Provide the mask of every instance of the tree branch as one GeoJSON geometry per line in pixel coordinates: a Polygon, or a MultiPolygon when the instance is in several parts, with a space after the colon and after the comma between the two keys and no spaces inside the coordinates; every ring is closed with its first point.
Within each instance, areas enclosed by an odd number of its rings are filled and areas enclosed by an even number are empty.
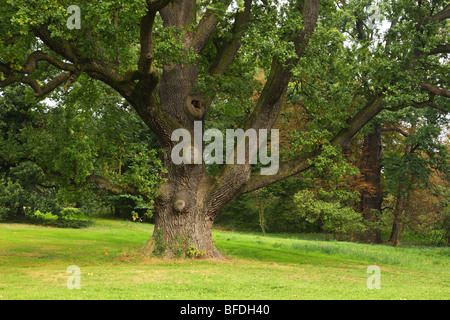
{"type": "Polygon", "coordinates": [[[155,1],[147,0],[147,6],[148,10],[146,14],[142,17],[140,27],[140,43],[141,47],[140,56],[138,64],[138,70],[142,75],[146,75],[150,73],[152,68],[153,56],[153,27],[156,15],[157,12],[167,5],[171,1],[167,0],[163,0],[155,1]]]}
{"type": "Polygon", "coordinates": [[[292,75],[291,70],[298,62],[300,58],[303,54],[315,29],[319,14],[320,0],[305,0],[303,7],[298,9],[303,15],[304,28],[293,34],[290,40],[294,43],[296,53],[297,57],[291,61],[288,61],[284,67],[276,58],[273,59],[270,74],[252,113],[246,122],[246,127],[250,127],[256,129],[264,128],[271,129],[278,116],[287,87],[292,75]]]}
{"type": "Polygon", "coordinates": [[[400,128],[396,127],[386,127],[381,129],[382,132],[395,132],[399,133],[405,137],[408,137],[409,135],[408,133],[400,128]]]}
{"type": "Polygon", "coordinates": [[[29,55],[26,61],[20,70],[11,69],[7,64],[0,63],[0,72],[5,73],[6,79],[0,83],[1,88],[16,82],[21,82],[30,86],[35,92],[35,96],[40,97],[52,91],[66,81],[69,80],[66,85],[66,92],[70,85],[74,82],[80,73],[76,66],[72,64],[63,62],[52,55],[39,50],[37,50],[29,55]],[[35,70],[39,61],[46,61],[57,68],[64,71],[48,82],[44,85],[40,86],[36,79],[30,76],[35,70]]]}
{"type": "MultiPolygon", "coordinates": [[[[217,14],[209,9],[203,16],[199,23],[195,32],[193,36],[192,45],[193,50],[194,48],[194,53],[198,54],[202,52],[208,42],[216,27],[218,23],[217,14]]],[[[230,5],[231,1],[229,0],[222,0],[221,3],[227,7],[230,5]]]]}
{"type": "Polygon", "coordinates": [[[450,53],[450,44],[445,44],[443,45],[438,45],[433,49],[429,52],[426,54],[430,55],[444,53],[450,53]]]}
{"type": "MultiPolygon", "coordinates": [[[[289,40],[294,43],[297,58],[284,66],[275,58],[273,59],[270,73],[267,81],[257,102],[254,110],[245,124],[245,128],[262,129],[271,129],[278,116],[284,95],[291,77],[291,69],[298,61],[302,55],[308,44],[309,40],[315,29],[318,18],[320,5],[320,1],[316,0],[305,0],[302,8],[297,8],[303,14],[304,28],[293,34],[289,40]]],[[[308,156],[285,163],[281,163],[278,173],[271,176],[269,175],[251,174],[249,164],[225,166],[215,178],[214,186],[210,190],[208,194],[208,199],[212,199],[212,203],[207,203],[213,207],[215,202],[223,202],[221,198],[231,197],[230,192],[226,188],[230,189],[237,194],[248,192],[295,174],[311,166],[308,160],[308,156]]]]}
{"type": "Polygon", "coordinates": [[[395,106],[388,108],[384,109],[390,111],[396,111],[409,107],[420,108],[431,107],[436,109],[444,113],[448,113],[443,108],[438,105],[434,103],[434,95],[432,93],[430,99],[425,101],[419,102],[412,101],[406,104],[395,106]]]}
{"type": "Polygon", "coordinates": [[[374,117],[383,110],[383,95],[379,94],[366,104],[366,106],[359,111],[351,118],[347,122],[347,126],[343,129],[333,138],[331,142],[333,146],[339,146],[344,150],[348,148],[352,138],[357,133],[374,117]]]}
{"type": "MultiPolygon", "coordinates": [[[[52,51],[58,54],[72,63],[74,67],[69,68],[75,68],[80,72],[85,72],[94,78],[103,81],[121,94],[125,99],[130,100],[130,95],[134,85],[132,82],[133,77],[128,73],[124,76],[118,73],[116,69],[105,62],[97,59],[88,58],[82,55],[78,51],[78,49],[65,39],[59,38],[52,38],[47,25],[41,25],[41,26],[33,28],[33,31],[37,37],[43,41],[52,51]]],[[[47,61],[60,68],[68,68],[66,64],[61,63],[44,56],[41,54],[40,58],[47,61]]]]}
{"type": "Polygon", "coordinates": [[[317,151],[288,161],[281,162],[277,174],[273,175],[261,175],[259,171],[252,173],[249,181],[242,187],[238,191],[239,195],[257,190],[264,187],[276,182],[281,181],[288,178],[300,173],[308,170],[314,167],[313,160],[321,153],[317,151]]]}
{"type": "Polygon", "coordinates": [[[354,13],[356,20],[356,28],[358,35],[358,40],[365,40],[366,36],[365,38],[364,25],[362,19],[361,19],[359,14],[356,12],[354,13]]]}
{"type": "MultiPolygon", "coordinates": [[[[238,52],[241,46],[241,40],[249,22],[252,0],[246,0],[244,10],[239,10],[236,12],[234,24],[232,30],[232,36],[230,40],[226,42],[219,48],[218,48],[216,56],[209,69],[209,74],[216,78],[222,76],[226,71],[238,52]]],[[[203,50],[212,34],[217,23],[215,16],[211,12],[211,15],[205,16],[203,18],[199,25],[196,36],[194,39],[194,50],[200,52],[203,50]],[[202,23],[203,19],[206,20],[202,23]]],[[[206,98],[203,114],[207,112],[214,98],[215,92],[206,98]]],[[[231,1],[223,1],[227,3],[231,1]]]]}
{"type": "Polygon", "coordinates": [[[13,74],[7,76],[5,80],[0,82],[0,87],[5,87],[12,84],[17,82],[26,84],[30,86],[34,90],[34,94],[37,98],[45,95],[51,92],[58,87],[68,80],[71,75],[71,73],[67,71],[63,71],[58,75],[54,78],[42,86],[33,78],[29,76],[17,76],[13,74]]]}
{"type": "Polygon", "coordinates": [[[427,23],[429,22],[438,23],[449,18],[450,18],[450,4],[448,4],[444,9],[437,13],[433,15],[426,18],[425,21],[427,23]]]}
{"type": "Polygon", "coordinates": [[[68,63],[63,62],[52,55],[39,50],[32,53],[28,56],[27,60],[23,66],[22,70],[17,71],[26,74],[31,74],[36,68],[39,61],[46,61],[51,64],[57,68],[61,70],[70,71],[76,71],[77,69],[75,65],[68,63]]]}
{"type": "Polygon", "coordinates": [[[74,51],[69,42],[65,39],[59,38],[57,39],[52,37],[47,25],[43,25],[36,27],[32,28],[35,35],[40,39],[54,52],[73,63],[77,63],[78,61],[77,55],[74,51]]]}
{"type": "Polygon", "coordinates": [[[6,46],[13,45],[16,41],[18,39],[22,36],[21,35],[20,33],[17,33],[11,36],[11,37],[4,40],[3,41],[4,45],[6,46]]]}
{"type": "MultiPolygon", "coordinates": [[[[278,173],[274,175],[260,175],[260,172],[252,173],[251,177],[247,184],[239,190],[239,194],[250,192],[270,184],[274,182],[283,180],[287,178],[310,169],[314,166],[313,160],[322,153],[319,146],[316,150],[288,161],[280,162],[278,173]]],[[[347,122],[347,127],[341,130],[331,141],[331,145],[344,149],[347,149],[354,135],[358,132],[377,114],[382,110],[382,95],[377,96],[371,101],[353,117],[347,122]]]]}
{"type": "Polygon", "coordinates": [[[227,42],[220,48],[218,49],[218,53],[209,71],[211,75],[218,77],[224,74],[228,67],[231,63],[239,50],[241,45],[241,39],[249,21],[251,8],[252,4],[252,0],[246,0],[244,10],[237,10],[234,23],[232,30],[232,38],[227,42]]]}
{"type": "Polygon", "coordinates": [[[141,21],[140,30],[140,41],[141,47],[140,56],[138,64],[138,69],[140,74],[145,75],[149,73],[151,69],[153,60],[153,41],[152,36],[153,26],[156,14],[155,12],[148,11],[146,15],[142,17],[141,21]]]}
{"type": "Polygon", "coordinates": [[[419,85],[421,89],[425,90],[435,95],[437,95],[445,97],[450,98],[450,91],[445,89],[442,89],[432,85],[424,83],[420,83],[419,85]]]}

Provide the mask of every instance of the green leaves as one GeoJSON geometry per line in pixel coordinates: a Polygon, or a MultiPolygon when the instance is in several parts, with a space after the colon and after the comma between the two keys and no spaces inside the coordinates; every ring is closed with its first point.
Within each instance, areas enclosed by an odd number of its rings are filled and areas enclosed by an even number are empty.
{"type": "Polygon", "coordinates": [[[0,221],[7,221],[16,218],[18,214],[18,209],[24,202],[27,196],[20,184],[17,181],[13,182],[9,179],[6,180],[2,177],[0,177],[0,221]]]}
{"type": "Polygon", "coordinates": [[[114,180],[117,184],[125,186],[131,186],[137,189],[137,191],[144,194],[151,199],[156,197],[160,186],[165,180],[161,177],[160,173],[166,172],[166,170],[163,166],[161,160],[159,159],[157,150],[145,150],[131,156],[131,159],[124,159],[124,162],[129,164],[123,175],[114,176],[114,180]]]}
{"type": "Polygon", "coordinates": [[[339,239],[343,239],[360,233],[365,230],[365,228],[361,214],[348,207],[343,206],[338,202],[329,202],[317,199],[311,191],[304,190],[295,195],[294,200],[298,207],[300,215],[306,218],[307,221],[311,223],[319,223],[324,233],[332,234],[339,239]]]}
{"type": "Polygon", "coordinates": [[[156,32],[156,39],[154,45],[155,54],[154,55],[154,61],[157,67],[162,67],[162,65],[179,64],[194,65],[199,57],[198,55],[194,53],[192,48],[186,49],[184,43],[181,38],[186,36],[186,31],[184,28],[168,27],[164,28],[158,28],[156,32]]]}

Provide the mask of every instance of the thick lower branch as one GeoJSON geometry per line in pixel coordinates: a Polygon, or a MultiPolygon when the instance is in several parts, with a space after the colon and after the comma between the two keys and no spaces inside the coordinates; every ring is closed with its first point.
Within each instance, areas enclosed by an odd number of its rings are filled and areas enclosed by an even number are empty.
{"type": "Polygon", "coordinates": [[[51,92],[58,87],[68,80],[71,74],[70,72],[64,71],[54,78],[42,86],[33,78],[28,76],[21,76],[11,75],[7,77],[4,81],[0,82],[0,87],[5,87],[13,83],[17,83],[17,82],[26,84],[30,86],[34,91],[36,97],[40,97],[51,92]]]}
{"type": "Polygon", "coordinates": [[[214,217],[225,205],[239,194],[239,189],[249,181],[250,177],[250,164],[229,164],[224,166],[223,170],[215,177],[208,190],[205,204],[208,209],[208,213],[214,217]]]}
{"type": "Polygon", "coordinates": [[[259,189],[269,185],[276,182],[281,181],[300,173],[308,170],[314,167],[313,160],[321,153],[316,152],[285,162],[281,162],[279,168],[278,173],[274,175],[262,175],[258,172],[252,173],[249,182],[239,189],[238,194],[242,194],[251,192],[259,189]]]}
{"type": "Polygon", "coordinates": [[[297,8],[303,15],[304,28],[295,32],[288,40],[293,42],[294,44],[297,57],[283,64],[275,58],[273,59],[269,76],[254,109],[247,122],[245,127],[257,129],[271,129],[280,111],[283,99],[285,94],[290,80],[292,76],[291,69],[296,65],[308,46],[311,37],[316,27],[319,15],[320,0],[307,0],[302,2],[304,6],[297,8]]]}
{"type": "Polygon", "coordinates": [[[449,4],[445,6],[444,9],[437,13],[433,15],[426,18],[425,22],[429,22],[438,23],[449,18],[450,18],[450,4],[449,4]]]}

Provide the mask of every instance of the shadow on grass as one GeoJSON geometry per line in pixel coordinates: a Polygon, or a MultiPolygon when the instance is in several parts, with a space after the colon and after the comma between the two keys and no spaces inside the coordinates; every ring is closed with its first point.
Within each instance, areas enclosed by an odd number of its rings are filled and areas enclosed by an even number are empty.
{"type": "Polygon", "coordinates": [[[80,219],[72,218],[60,218],[62,217],[54,218],[47,218],[42,216],[38,216],[34,215],[35,216],[27,216],[20,219],[16,219],[9,221],[3,223],[31,224],[32,225],[53,227],[60,228],[64,228],[79,229],[88,227],[93,225],[95,221],[89,220],[80,219]]]}

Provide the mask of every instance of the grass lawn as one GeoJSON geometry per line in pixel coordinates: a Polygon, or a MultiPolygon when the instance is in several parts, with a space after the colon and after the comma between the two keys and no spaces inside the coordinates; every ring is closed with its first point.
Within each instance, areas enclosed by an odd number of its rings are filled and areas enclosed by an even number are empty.
{"type": "Polygon", "coordinates": [[[216,245],[229,259],[223,262],[200,260],[180,260],[170,261],[140,256],[137,250],[151,237],[153,225],[106,219],[95,219],[95,223],[89,227],[81,229],[67,229],[21,224],[0,224],[0,300],[67,299],[142,299],[194,300],[203,299],[237,300],[248,299],[252,300],[327,299],[450,299],[449,267],[450,261],[450,248],[426,248],[400,247],[302,239],[302,235],[265,235],[215,230],[213,235],[216,245]],[[65,271],[73,264],[80,268],[81,289],[68,290],[67,279],[71,275],[65,271]],[[367,289],[367,279],[372,275],[366,272],[369,265],[377,265],[380,269],[380,289],[367,289]]]}

